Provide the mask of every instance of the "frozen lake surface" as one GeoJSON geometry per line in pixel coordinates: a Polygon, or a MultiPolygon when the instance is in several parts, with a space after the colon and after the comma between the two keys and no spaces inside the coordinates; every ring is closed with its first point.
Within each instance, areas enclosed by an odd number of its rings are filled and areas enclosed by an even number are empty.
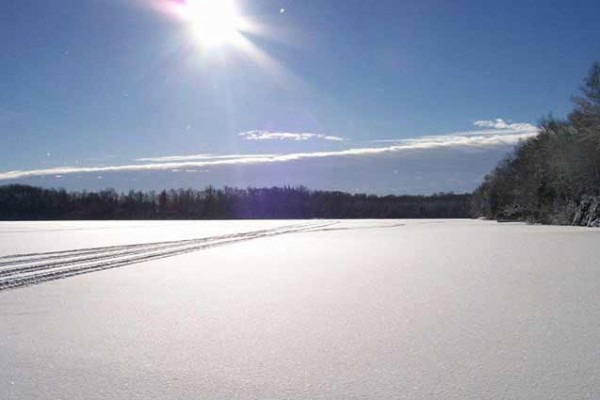
{"type": "Polygon", "coordinates": [[[600,230],[566,227],[547,227],[477,221],[367,220],[363,221],[83,222],[0,222],[0,398],[5,399],[545,399],[600,399],[600,230]]]}

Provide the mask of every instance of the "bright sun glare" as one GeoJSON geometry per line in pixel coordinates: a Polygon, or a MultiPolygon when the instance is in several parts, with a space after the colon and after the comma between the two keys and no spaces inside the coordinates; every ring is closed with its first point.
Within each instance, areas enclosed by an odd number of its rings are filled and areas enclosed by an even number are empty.
{"type": "Polygon", "coordinates": [[[188,0],[183,3],[182,15],[189,22],[196,37],[204,47],[218,47],[227,44],[235,44],[236,40],[239,39],[243,23],[241,15],[238,7],[234,0],[188,0]]]}
{"type": "MultiPolygon", "coordinates": [[[[253,43],[247,36],[256,37],[271,38],[272,34],[267,26],[244,14],[243,10],[238,4],[238,0],[153,0],[158,10],[174,16],[184,24],[201,50],[203,56],[209,53],[215,53],[226,56],[225,52],[221,53],[217,50],[227,47],[234,48],[236,53],[243,53],[250,60],[262,68],[267,69],[276,80],[288,82],[297,81],[280,63],[253,43]]],[[[225,56],[220,61],[227,61],[225,56]]]]}

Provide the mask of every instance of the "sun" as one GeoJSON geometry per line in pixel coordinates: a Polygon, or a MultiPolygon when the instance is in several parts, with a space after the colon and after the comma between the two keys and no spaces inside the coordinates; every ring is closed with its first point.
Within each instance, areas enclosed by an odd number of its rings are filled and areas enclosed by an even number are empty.
{"type": "Polygon", "coordinates": [[[195,37],[203,47],[213,48],[235,43],[239,40],[244,23],[239,8],[234,0],[186,0],[181,2],[180,14],[188,23],[195,37]]]}
{"type": "MultiPolygon", "coordinates": [[[[190,35],[194,43],[190,47],[190,39],[186,34],[184,47],[189,50],[199,50],[199,56],[198,61],[203,62],[210,60],[224,63],[249,61],[268,71],[273,78],[281,83],[292,82],[304,85],[279,62],[253,42],[253,38],[273,39],[283,43],[282,38],[278,38],[268,25],[256,19],[256,15],[249,14],[244,8],[239,6],[242,0],[138,0],[148,4],[157,11],[171,18],[175,19],[185,27],[186,33],[190,35]],[[234,57],[234,53],[245,57],[234,57]]],[[[279,15],[283,14],[285,10],[279,10],[279,15]]]]}

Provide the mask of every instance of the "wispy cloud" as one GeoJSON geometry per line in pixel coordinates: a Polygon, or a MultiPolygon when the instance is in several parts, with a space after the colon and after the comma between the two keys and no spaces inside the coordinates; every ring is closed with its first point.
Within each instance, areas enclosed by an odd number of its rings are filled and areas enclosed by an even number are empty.
{"type": "Polygon", "coordinates": [[[536,127],[530,124],[502,124],[499,119],[494,121],[477,121],[474,126],[492,129],[449,134],[408,139],[388,140],[379,142],[391,142],[390,146],[360,147],[334,151],[321,151],[281,154],[247,154],[213,155],[205,154],[182,156],[171,156],[137,159],[138,164],[91,167],[61,167],[57,168],[0,172],[0,180],[8,180],[39,176],[51,176],[73,174],[117,172],[167,171],[224,166],[268,164],[291,162],[312,159],[343,157],[366,157],[393,154],[415,150],[473,148],[490,148],[513,145],[522,140],[536,135],[538,131],[536,127]]]}
{"type": "Polygon", "coordinates": [[[510,123],[501,119],[483,120],[472,122],[476,129],[468,131],[456,132],[442,135],[428,136],[424,136],[414,139],[395,139],[375,140],[370,142],[375,143],[404,143],[427,142],[447,142],[457,144],[465,141],[470,138],[475,138],[474,143],[480,142],[487,146],[511,144],[516,144],[521,140],[534,136],[538,133],[538,129],[535,125],[528,123],[510,123]]]}
{"type": "Polygon", "coordinates": [[[141,162],[164,162],[187,161],[209,161],[213,160],[236,159],[263,157],[271,157],[275,154],[235,154],[225,155],[203,154],[199,154],[195,155],[181,155],[169,156],[153,157],[139,158],[134,161],[141,162]]]}
{"type": "Polygon", "coordinates": [[[500,118],[493,120],[480,120],[473,123],[475,127],[484,128],[490,128],[495,130],[504,131],[511,130],[509,131],[514,131],[533,130],[537,128],[533,125],[528,123],[518,123],[508,122],[500,118]]]}
{"type": "Polygon", "coordinates": [[[304,133],[282,132],[273,132],[261,130],[253,130],[250,131],[239,133],[239,136],[246,140],[262,141],[265,140],[279,140],[302,141],[314,140],[335,141],[339,142],[346,140],[342,137],[313,133],[304,133]]]}

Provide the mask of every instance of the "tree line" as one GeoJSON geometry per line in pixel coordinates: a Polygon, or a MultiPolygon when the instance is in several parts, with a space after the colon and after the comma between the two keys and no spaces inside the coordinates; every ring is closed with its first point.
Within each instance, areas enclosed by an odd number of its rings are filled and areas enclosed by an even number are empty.
{"type": "Polygon", "coordinates": [[[49,189],[24,185],[8,185],[0,187],[0,220],[79,220],[134,219],[285,219],[330,218],[338,219],[353,218],[464,218],[469,216],[470,194],[437,194],[430,196],[382,196],[362,194],[353,194],[335,191],[315,191],[302,187],[284,187],[239,189],[227,187],[219,189],[210,186],[202,190],[189,189],[167,190],[156,192],[131,191],[127,193],[119,193],[111,189],[94,192],[81,191],[69,192],[63,189],[49,189]]]}
{"type": "Polygon", "coordinates": [[[538,135],[520,143],[513,152],[500,162],[473,194],[472,212],[473,216],[484,216],[491,219],[506,219],[555,224],[572,224],[574,216],[582,203],[589,202],[591,197],[597,205],[600,194],[600,63],[595,63],[584,81],[580,96],[574,98],[574,108],[566,119],[546,118],[540,123],[538,135]]]}

